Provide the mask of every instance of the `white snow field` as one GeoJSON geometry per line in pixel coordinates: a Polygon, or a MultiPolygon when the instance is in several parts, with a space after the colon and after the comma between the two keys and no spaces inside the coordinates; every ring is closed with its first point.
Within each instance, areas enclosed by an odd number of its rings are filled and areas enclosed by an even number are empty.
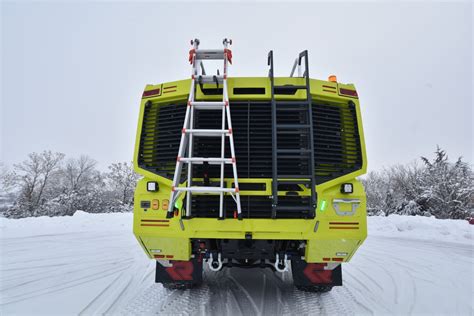
{"type": "Polygon", "coordinates": [[[431,218],[394,216],[369,218],[369,237],[350,263],[343,265],[344,286],[334,288],[330,293],[318,294],[301,292],[293,288],[290,274],[273,273],[269,270],[252,270],[235,269],[218,272],[205,271],[205,285],[193,290],[168,290],[154,283],[154,262],[146,257],[132,234],[132,214],[90,214],[78,212],[72,217],[45,217],[14,220],[0,219],[1,248],[0,277],[0,315],[140,315],[158,314],[187,315],[275,315],[282,314],[305,315],[312,314],[335,315],[347,314],[406,315],[412,314],[461,315],[474,315],[473,275],[474,257],[473,237],[474,225],[469,225],[466,221],[438,220],[431,218]]]}

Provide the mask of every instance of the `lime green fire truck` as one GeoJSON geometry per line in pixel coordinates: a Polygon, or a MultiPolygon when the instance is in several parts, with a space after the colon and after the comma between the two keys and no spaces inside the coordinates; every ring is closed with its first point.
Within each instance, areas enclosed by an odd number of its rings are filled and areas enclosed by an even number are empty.
{"type": "Polygon", "coordinates": [[[208,273],[229,268],[270,268],[277,272],[291,271],[295,287],[310,291],[325,291],[342,284],[341,264],[349,261],[367,236],[365,189],[356,178],[366,172],[367,163],[358,95],[354,85],[339,83],[334,75],[326,80],[309,79],[308,54],[305,50],[296,57],[289,77],[274,77],[273,51],[268,54],[268,77],[230,77],[227,70],[232,62],[231,40],[224,39],[222,49],[201,49],[196,38],[188,55],[192,70],[190,79],[145,86],[141,102],[134,158],[135,171],[144,177],[137,184],[134,200],[134,234],[148,257],[156,261],[156,281],[170,288],[188,288],[202,283],[203,268],[208,273]],[[224,66],[215,74],[206,73],[205,60],[221,60],[224,66]]]}

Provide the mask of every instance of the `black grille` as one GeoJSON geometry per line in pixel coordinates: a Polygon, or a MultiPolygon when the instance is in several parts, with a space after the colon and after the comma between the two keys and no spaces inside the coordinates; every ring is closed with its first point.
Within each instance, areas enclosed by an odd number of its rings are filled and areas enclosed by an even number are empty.
{"type": "Polygon", "coordinates": [[[313,105],[313,124],[315,163],[316,183],[319,184],[360,169],[362,165],[362,159],[355,105],[351,100],[348,104],[334,105],[329,105],[319,104],[313,105]]]}
{"type": "MultiPolygon", "coordinates": [[[[238,178],[271,178],[272,167],[271,164],[272,146],[271,135],[271,110],[270,103],[263,103],[251,102],[239,103],[233,102],[231,106],[231,112],[235,151],[237,160],[238,174],[238,178]]],[[[195,137],[193,156],[200,157],[220,157],[221,143],[220,138],[206,137],[195,137]]],[[[218,110],[214,111],[196,111],[196,128],[205,128],[220,129],[222,111],[218,110]]],[[[204,173],[207,172],[210,178],[219,178],[220,174],[220,165],[195,165],[193,168],[193,177],[202,178],[204,173]]],[[[233,178],[232,168],[231,165],[225,165],[225,178],[233,178]]],[[[230,157],[230,150],[228,141],[226,141],[225,147],[226,157],[230,157]]]]}
{"type": "Polygon", "coordinates": [[[145,106],[144,111],[138,159],[138,165],[144,169],[171,179],[174,174],[176,164],[176,160],[186,108],[185,104],[175,105],[177,104],[164,105],[148,102],[145,106]]]}
{"type": "MultiPolygon", "coordinates": [[[[336,105],[322,104],[313,104],[313,119],[316,183],[319,184],[359,169],[362,165],[362,160],[355,105],[350,103],[336,105]]],[[[234,140],[239,178],[272,178],[272,153],[271,102],[250,102],[231,102],[231,109],[234,140]]],[[[172,179],[174,172],[186,107],[186,103],[162,105],[150,102],[145,105],[143,126],[141,135],[138,161],[139,167],[172,179]]],[[[245,196],[242,191],[241,201],[244,217],[247,212],[252,218],[267,218],[271,216],[271,199],[267,196],[245,196]]],[[[220,157],[220,138],[206,137],[195,137],[193,157],[220,157]]],[[[217,217],[218,207],[218,196],[203,195],[193,199],[193,214],[202,217],[217,217]]],[[[195,111],[195,128],[221,129],[221,111],[195,111]]],[[[296,163],[294,159],[286,159],[279,163],[279,174],[301,174],[303,170],[308,170],[308,166],[296,163]]],[[[279,149],[287,145],[293,149],[297,143],[302,148],[307,148],[307,137],[289,134],[279,136],[279,149]]],[[[206,172],[210,178],[219,178],[219,165],[193,165],[193,177],[201,179],[206,172]]],[[[297,206],[309,197],[288,196],[279,198],[280,206],[297,206]]],[[[302,119],[297,112],[293,112],[280,118],[278,124],[290,124],[302,119]]],[[[278,218],[298,218],[306,216],[305,212],[278,211],[278,218]]],[[[236,204],[227,196],[226,203],[226,215],[231,218],[236,204]]],[[[225,178],[233,178],[231,165],[225,165],[225,178]]],[[[230,157],[228,140],[226,140],[226,157],[230,157]]],[[[184,181],[184,167],[181,180],[184,181]]]]}
{"type": "MultiPolygon", "coordinates": [[[[242,213],[244,218],[271,218],[272,208],[272,199],[268,196],[251,196],[241,195],[241,205],[242,213]]],[[[219,196],[213,195],[209,195],[205,196],[193,196],[192,201],[192,213],[194,217],[213,218],[217,218],[219,214],[219,196]]],[[[279,207],[292,207],[299,206],[303,207],[309,204],[310,196],[279,196],[279,207]]],[[[309,211],[300,211],[296,212],[289,210],[278,210],[278,218],[310,218],[309,211]]],[[[232,197],[226,195],[224,202],[225,217],[231,218],[235,215],[236,209],[236,204],[232,197]]]]}

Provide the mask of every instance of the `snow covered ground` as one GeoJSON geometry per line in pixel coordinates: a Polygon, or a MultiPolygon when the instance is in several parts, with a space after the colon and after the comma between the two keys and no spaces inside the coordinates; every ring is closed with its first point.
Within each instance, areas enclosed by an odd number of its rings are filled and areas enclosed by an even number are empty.
{"type": "Polygon", "coordinates": [[[31,218],[16,220],[0,219],[0,315],[74,315],[109,314],[113,315],[170,314],[260,315],[291,314],[297,315],[314,314],[440,314],[473,315],[474,226],[464,221],[438,220],[430,218],[397,216],[369,218],[369,237],[350,263],[343,266],[344,286],[335,288],[330,293],[318,294],[301,292],[293,289],[290,274],[276,274],[268,270],[226,270],[216,273],[205,271],[205,285],[197,289],[184,291],[163,289],[161,285],[153,283],[154,263],[146,258],[131,232],[132,214],[88,214],[78,211],[73,217],[31,218]]]}

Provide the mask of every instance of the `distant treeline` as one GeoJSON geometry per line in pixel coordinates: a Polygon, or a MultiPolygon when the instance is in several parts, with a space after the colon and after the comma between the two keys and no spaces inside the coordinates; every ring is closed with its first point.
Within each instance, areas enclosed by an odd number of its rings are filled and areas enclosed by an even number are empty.
{"type": "Polygon", "coordinates": [[[392,214],[434,216],[437,218],[466,219],[474,216],[474,178],[471,166],[459,158],[454,162],[450,162],[446,152],[438,147],[432,160],[421,156],[421,164],[416,162],[406,165],[396,165],[378,172],[371,172],[362,180],[367,191],[367,206],[369,215],[388,215],[392,214]]]}
{"type": "MultiPolygon", "coordinates": [[[[0,215],[13,218],[36,216],[51,216],[72,215],[77,210],[93,213],[116,212],[127,212],[132,210],[134,188],[139,176],[133,170],[131,163],[112,163],[106,172],[97,171],[97,162],[88,156],[66,159],[64,154],[45,151],[41,153],[31,153],[26,160],[9,168],[1,165],[0,182],[0,215]]],[[[440,218],[466,219],[474,216],[474,176],[471,166],[459,159],[451,163],[445,151],[437,147],[433,160],[421,156],[421,163],[394,166],[378,172],[371,172],[362,179],[367,193],[367,206],[369,215],[387,215],[394,214],[433,216],[440,218]]]]}
{"type": "Polygon", "coordinates": [[[127,212],[132,210],[133,194],[136,182],[139,177],[133,170],[131,163],[124,162],[111,164],[108,168],[108,172],[99,172],[96,161],[86,155],[75,158],[65,159],[65,154],[48,151],[29,154],[27,160],[13,166],[12,171],[3,165],[0,176],[2,201],[0,211],[5,217],[18,218],[34,216],[51,216],[72,215],[77,210],[93,213],[120,212],[127,212]]]}

